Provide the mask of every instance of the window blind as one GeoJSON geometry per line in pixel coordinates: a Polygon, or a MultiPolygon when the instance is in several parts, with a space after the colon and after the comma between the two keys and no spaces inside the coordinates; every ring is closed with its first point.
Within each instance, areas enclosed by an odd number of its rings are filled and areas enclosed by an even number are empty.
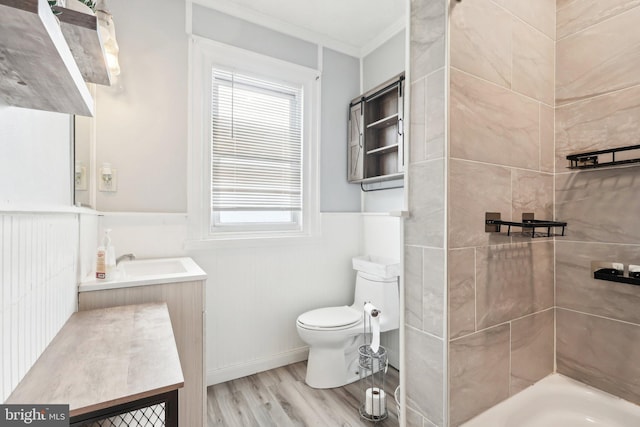
{"type": "Polygon", "coordinates": [[[211,211],[302,211],[302,89],[215,68],[212,73],[211,162],[211,211]]]}

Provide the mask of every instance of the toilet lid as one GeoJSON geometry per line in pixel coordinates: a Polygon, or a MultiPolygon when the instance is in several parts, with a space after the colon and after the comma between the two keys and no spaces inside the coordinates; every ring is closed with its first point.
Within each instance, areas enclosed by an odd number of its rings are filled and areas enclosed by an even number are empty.
{"type": "Polygon", "coordinates": [[[331,328],[349,326],[359,322],[362,317],[361,313],[347,306],[342,306],[340,307],[329,307],[317,309],[304,313],[298,317],[298,321],[302,324],[312,327],[325,328],[331,328]]]}

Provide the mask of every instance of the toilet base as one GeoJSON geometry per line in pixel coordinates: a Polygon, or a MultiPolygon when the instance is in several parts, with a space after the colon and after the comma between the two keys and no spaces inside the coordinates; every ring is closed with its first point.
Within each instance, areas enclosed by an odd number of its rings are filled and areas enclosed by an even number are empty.
{"type": "Polygon", "coordinates": [[[321,389],[340,387],[359,380],[358,351],[359,346],[363,343],[363,338],[362,333],[350,338],[346,348],[328,348],[310,347],[305,381],[310,387],[321,389]]]}

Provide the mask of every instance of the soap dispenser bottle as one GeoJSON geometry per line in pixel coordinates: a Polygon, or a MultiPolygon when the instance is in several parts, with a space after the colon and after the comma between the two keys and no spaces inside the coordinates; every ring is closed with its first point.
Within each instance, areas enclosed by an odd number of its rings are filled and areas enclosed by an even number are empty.
{"type": "Polygon", "coordinates": [[[102,245],[97,248],[96,265],[96,279],[102,280],[106,279],[106,256],[105,249],[102,245]]]}
{"type": "Polygon", "coordinates": [[[105,264],[105,278],[108,280],[113,278],[114,272],[116,268],[116,264],[115,249],[111,242],[111,236],[110,238],[111,229],[106,229],[103,241],[105,264]]]}

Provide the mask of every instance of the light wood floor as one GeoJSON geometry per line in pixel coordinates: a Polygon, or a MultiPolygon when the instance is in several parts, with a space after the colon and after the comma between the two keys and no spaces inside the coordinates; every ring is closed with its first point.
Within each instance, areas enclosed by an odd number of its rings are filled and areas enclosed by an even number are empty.
{"type": "Polygon", "coordinates": [[[359,417],[359,409],[365,388],[358,382],[340,388],[319,390],[308,387],[305,383],[306,361],[294,364],[220,384],[208,387],[208,427],[253,427],[272,426],[276,427],[307,426],[337,427],[342,426],[371,426],[375,425],[383,427],[398,426],[398,421],[393,393],[398,384],[399,378],[398,371],[390,367],[387,374],[385,387],[389,416],[385,421],[375,424],[359,417]]]}

